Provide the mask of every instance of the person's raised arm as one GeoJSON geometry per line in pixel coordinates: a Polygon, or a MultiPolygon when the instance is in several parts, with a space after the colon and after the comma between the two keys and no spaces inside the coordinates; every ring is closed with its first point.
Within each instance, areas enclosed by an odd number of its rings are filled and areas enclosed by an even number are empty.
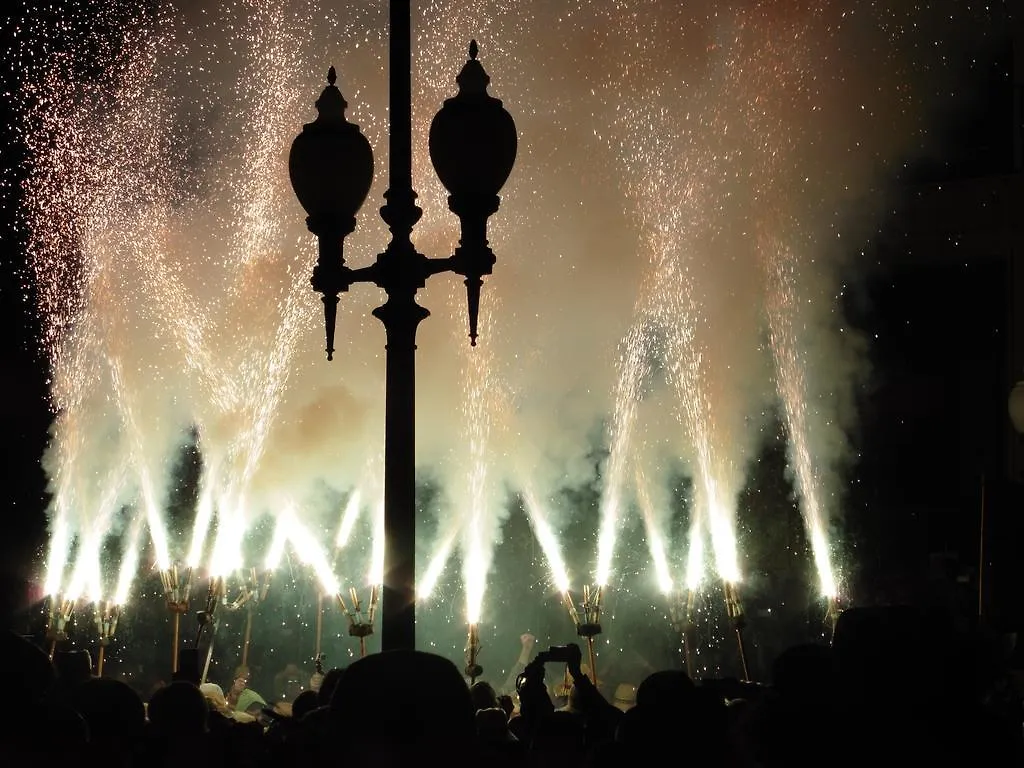
{"type": "Polygon", "coordinates": [[[594,735],[601,734],[609,738],[613,735],[622,713],[605,699],[589,677],[582,670],[582,653],[579,645],[572,643],[566,646],[569,654],[567,665],[576,693],[574,699],[594,735]]]}
{"type": "Polygon", "coordinates": [[[521,650],[517,661],[510,671],[501,692],[511,695],[516,693],[516,682],[519,676],[524,670],[531,658],[536,643],[536,639],[531,633],[524,633],[520,636],[521,650]]]}

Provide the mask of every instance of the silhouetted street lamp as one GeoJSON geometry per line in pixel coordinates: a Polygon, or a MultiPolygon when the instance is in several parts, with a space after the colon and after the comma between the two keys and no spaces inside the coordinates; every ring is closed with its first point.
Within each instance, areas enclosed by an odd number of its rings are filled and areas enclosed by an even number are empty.
{"type": "Polygon", "coordinates": [[[332,359],[338,297],[354,283],[371,282],[386,291],[387,301],[372,312],[386,329],[385,522],[386,545],[382,608],[382,649],[413,649],[415,641],[415,341],[417,326],[430,312],[416,303],[416,293],[433,273],[452,272],[463,276],[467,289],[470,343],[476,344],[479,295],[483,276],[490,274],[496,259],[486,240],[487,220],[499,207],[498,193],[511,172],[517,150],[517,134],[513,119],[486,90],[489,78],[477,60],[477,44],[470,43],[469,59],[458,76],[459,94],[446,101],[431,123],[429,142],[430,157],[438,176],[449,192],[448,208],[460,218],[461,240],[451,257],[431,259],[417,252],[409,236],[422,213],[412,186],[410,1],[389,3],[389,132],[389,184],[381,214],[391,233],[391,241],[371,266],[353,269],[344,264],[343,239],[355,229],[355,217],[373,182],[373,152],[358,127],[345,120],[346,102],[335,84],[336,72],[331,66],[327,86],[316,103],[319,116],[295,138],[289,158],[289,173],[296,196],[308,214],[307,226],[318,237],[319,253],[311,281],[314,290],[323,294],[328,359],[332,359]]]}

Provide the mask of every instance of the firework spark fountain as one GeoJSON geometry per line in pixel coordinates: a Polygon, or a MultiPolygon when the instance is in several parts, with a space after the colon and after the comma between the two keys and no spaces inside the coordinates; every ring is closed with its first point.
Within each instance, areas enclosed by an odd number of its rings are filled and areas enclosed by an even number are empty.
{"type": "MultiPolygon", "coordinates": [[[[752,172],[770,182],[755,188],[754,201],[758,212],[755,220],[756,244],[765,286],[765,308],[770,349],[775,368],[775,380],[788,435],[790,460],[822,595],[828,600],[838,594],[832,551],[827,535],[828,515],[823,503],[828,483],[825,474],[833,469],[815,458],[812,443],[814,434],[831,427],[817,406],[807,379],[811,367],[807,354],[812,319],[803,308],[816,288],[829,283],[815,278],[814,244],[790,211],[792,203],[787,192],[794,169],[779,164],[781,159],[795,155],[794,136],[778,118],[820,91],[810,47],[814,25],[821,22],[821,14],[813,13],[804,18],[773,23],[757,14],[747,19],[741,31],[746,55],[730,61],[725,80],[729,94],[739,102],[749,97],[751,87],[757,90],[761,108],[737,110],[747,124],[759,162],[752,172]],[[811,253],[798,253],[799,243],[811,253]]],[[[831,297],[815,296],[815,307],[830,307],[831,297]]]]}
{"type": "MultiPolygon", "coordinates": [[[[555,586],[570,603],[568,569],[546,507],[562,487],[591,482],[580,458],[595,422],[609,421],[597,534],[594,592],[615,582],[616,548],[635,492],[659,589],[686,603],[713,568],[734,592],[749,553],[737,538],[736,498],[765,414],[778,405],[820,591],[837,613],[838,471],[851,453],[841,433],[858,358],[835,338],[841,322],[833,241],[855,251],[862,231],[843,214],[922,133],[925,112],[913,70],[955,60],[943,43],[920,47],[921,34],[946,42],[967,12],[853,2],[850,13],[804,4],[665,4],[645,0],[584,4],[473,0],[457,7],[430,2],[416,7],[415,173],[424,210],[417,246],[433,252],[452,239],[444,192],[429,170],[425,119],[452,90],[452,66],[473,36],[482,41],[510,103],[521,105],[521,163],[494,236],[510,254],[496,289],[481,307],[481,325],[493,345],[467,349],[459,289],[439,295],[440,310],[419,339],[426,360],[419,456],[437,472],[447,501],[416,598],[430,596],[453,549],[461,548],[466,622],[478,627],[502,529],[504,483],[525,496],[525,509],[555,586]],[[638,465],[640,434],[669,444],[693,481],[684,574],[674,580],[668,522],[649,492],[663,482],[659,467],[638,465]],[[524,452],[544,456],[523,479],[524,452]],[[883,51],[875,62],[850,58],[862,49],[883,51]]],[[[350,341],[367,314],[357,302],[341,314],[346,369],[325,372],[316,355],[306,275],[314,255],[304,248],[281,157],[304,113],[311,80],[334,62],[351,89],[352,111],[379,152],[387,108],[365,94],[385,91],[379,53],[387,31],[380,8],[350,3],[334,20],[314,3],[255,0],[208,7],[65,2],[59,13],[22,13],[10,38],[18,137],[27,158],[21,221],[51,383],[52,439],[45,458],[53,498],[43,583],[55,637],[79,598],[107,595],[102,575],[118,571],[114,603],[124,606],[138,574],[160,573],[189,568],[227,578],[250,564],[260,516],[284,517],[282,498],[302,500],[261,563],[271,572],[290,542],[310,563],[327,595],[342,587],[325,548],[312,533],[338,511],[306,503],[323,482],[349,499],[333,544],[349,548],[360,505],[380,493],[361,473],[380,447],[380,360],[350,341]],[[187,542],[168,504],[181,446],[196,448],[201,460],[197,510],[187,542]],[[111,539],[119,539],[120,564],[101,560],[111,539]]],[[[352,255],[370,258],[386,229],[374,219],[351,238],[352,255]]],[[[383,536],[373,533],[369,582],[378,584],[383,536]]]]}
{"type": "Polygon", "coordinates": [[[766,247],[769,293],[768,307],[771,347],[776,362],[778,387],[783,404],[790,443],[790,455],[814,561],[818,576],[820,594],[828,600],[838,595],[830,545],[827,538],[827,517],[822,504],[823,490],[821,473],[817,462],[813,459],[810,444],[811,428],[807,406],[808,391],[804,378],[806,362],[800,353],[793,316],[797,303],[794,289],[791,259],[784,249],[766,247]]]}
{"type": "MultiPolygon", "coordinates": [[[[464,412],[469,447],[468,470],[467,519],[464,532],[464,583],[466,591],[466,621],[472,627],[477,626],[481,618],[494,538],[490,530],[497,516],[495,512],[496,495],[492,486],[494,480],[490,453],[492,449],[491,437],[494,416],[488,395],[494,390],[492,353],[483,347],[474,349],[467,357],[467,369],[464,376],[465,385],[464,412]]],[[[488,312],[483,314],[484,330],[489,318],[488,312]]]]}
{"type": "Polygon", "coordinates": [[[632,447],[631,439],[641,395],[641,387],[648,373],[647,365],[651,355],[651,335],[642,323],[637,323],[623,340],[621,353],[617,362],[618,378],[614,400],[611,449],[605,476],[605,488],[600,517],[600,528],[598,534],[598,549],[595,581],[598,586],[606,586],[611,576],[614,552],[619,524],[620,507],[628,457],[632,447]]]}

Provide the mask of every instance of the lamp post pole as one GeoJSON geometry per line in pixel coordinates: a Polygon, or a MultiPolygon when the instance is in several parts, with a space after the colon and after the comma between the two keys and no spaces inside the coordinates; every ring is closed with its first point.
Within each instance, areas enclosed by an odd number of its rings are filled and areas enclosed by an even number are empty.
{"type": "Polygon", "coordinates": [[[410,2],[392,2],[389,8],[390,18],[389,73],[390,87],[389,128],[389,186],[381,215],[391,231],[391,240],[378,262],[384,279],[377,283],[387,292],[387,301],[372,312],[383,324],[386,330],[384,515],[385,547],[382,616],[382,650],[415,648],[415,356],[417,327],[430,313],[416,302],[415,294],[426,283],[416,266],[417,254],[409,236],[423,212],[415,204],[416,195],[412,188],[410,2]]]}
{"type": "Polygon", "coordinates": [[[372,312],[386,327],[386,357],[384,511],[386,540],[382,602],[382,650],[415,648],[415,356],[417,327],[430,313],[416,302],[416,294],[432,274],[451,271],[466,278],[470,339],[475,345],[480,286],[496,260],[486,240],[487,219],[498,209],[498,193],[512,169],[518,144],[515,124],[499,100],[486,93],[489,78],[478,61],[476,41],[470,44],[470,57],[457,78],[459,92],[435,116],[430,129],[430,156],[436,172],[449,192],[449,208],[460,218],[461,240],[452,257],[429,258],[417,252],[411,240],[412,229],[422,214],[412,184],[411,70],[411,10],[409,0],[389,2],[389,185],[380,215],[390,229],[391,241],[371,266],[353,269],[344,264],[343,239],[355,229],[355,215],[367,196],[373,177],[372,149],[357,127],[344,118],[347,104],[336,86],[333,66],[328,75],[328,85],[317,102],[318,118],[296,137],[289,158],[289,175],[298,199],[308,213],[307,224],[318,239],[319,251],[311,282],[314,290],[323,294],[328,360],[333,358],[338,297],[356,283],[371,282],[384,290],[388,299],[372,312]]]}

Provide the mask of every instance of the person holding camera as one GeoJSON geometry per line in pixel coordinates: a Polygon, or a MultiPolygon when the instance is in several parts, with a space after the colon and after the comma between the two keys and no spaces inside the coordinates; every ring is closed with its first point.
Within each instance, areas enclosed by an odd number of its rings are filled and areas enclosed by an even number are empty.
{"type": "Polygon", "coordinates": [[[576,643],[555,647],[540,652],[526,666],[516,682],[520,700],[520,717],[516,725],[516,736],[536,746],[538,734],[550,734],[550,725],[558,714],[567,716],[557,718],[561,730],[573,730],[576,722],[581,724],[583,745],[590,746],[613,738],[622,712],[606,701],[582,669],[582,651],[576,643]],[[545,667],[547,663],[565,664],[572,679],[574,712],[556,712],[544,681],[545,667]]]}

